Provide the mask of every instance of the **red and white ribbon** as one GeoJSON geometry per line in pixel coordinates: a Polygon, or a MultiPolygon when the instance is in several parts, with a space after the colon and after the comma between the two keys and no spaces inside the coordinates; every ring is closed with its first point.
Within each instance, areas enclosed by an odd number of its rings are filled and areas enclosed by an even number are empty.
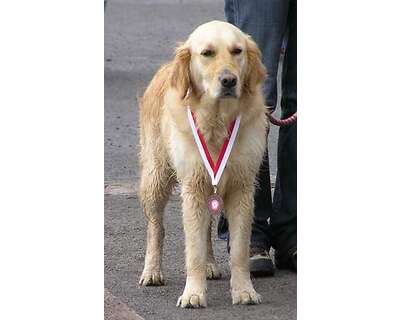
{"type": "Polygon", "coordinates": [[[196,125],[196,121],[194,113],[190,109],[190,107],[187,108],[187,113],[189,121],[193,136],[199,151],[200,155],[205,166],[211,178],[213,186],[217,186],[220,180],[224,170],[233,147],[239,129],[240,123],[240,115],[231,123],[228,129],[228,137],[225,139],[218,156],[217,162],[214,164],[213,160],[210,153],[208,149],[204,138],[199,129],[196,125]]]}

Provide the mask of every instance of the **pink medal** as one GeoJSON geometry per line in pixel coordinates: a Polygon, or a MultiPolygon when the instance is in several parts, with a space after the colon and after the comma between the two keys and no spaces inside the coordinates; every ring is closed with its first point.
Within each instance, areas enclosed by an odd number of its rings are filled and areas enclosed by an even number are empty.
{"type": "Polygon", "coordinates": [[[209,197],[207,201],[207,206],[209,213],[213,215],[217,215],[220,214],[223,209],[223,200],[217,193],[216,187],[214,190],[214,194],[209,197]]]}
{"type": "Polygon", "coordinates": [[[196,126],[196,122],[194,114],[188,106],[187,112],[189,121],[193,136],[199,151],[202,160],[211,178],[212,185],[214,189],[214,193],[210,195],[207,201],[207,206],[208,210],[211,215],[219,215],[223,209],[223,199],[217,194],[217,186],[221,178],[234,144],[240,124],[240,115],[231,123],[228,129],[228,137],[225,139],[220,151],[217,162],[214,164],[213,160],[208,149],[203,136],[200,131],[196,126]]]}

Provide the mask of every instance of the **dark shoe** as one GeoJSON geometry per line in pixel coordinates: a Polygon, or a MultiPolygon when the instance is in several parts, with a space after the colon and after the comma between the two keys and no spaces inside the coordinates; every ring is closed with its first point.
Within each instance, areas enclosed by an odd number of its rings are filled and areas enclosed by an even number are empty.
{"type": "Polygon", "coordinates": [[[250,272],[253,277],[259,277],[274,276],[274,265],[271,257],[268,251],[263,248],[257,247],[250,247],[250,272]]]}
{"type": "Polygon", "coordinates": [[[284,253],[279,252],[281,251],[276,251],[275,254],[275,263],[277,268],[280,269],[287,269],[292,271],[297,272],[297,245],[286,252],[284,253]]]}

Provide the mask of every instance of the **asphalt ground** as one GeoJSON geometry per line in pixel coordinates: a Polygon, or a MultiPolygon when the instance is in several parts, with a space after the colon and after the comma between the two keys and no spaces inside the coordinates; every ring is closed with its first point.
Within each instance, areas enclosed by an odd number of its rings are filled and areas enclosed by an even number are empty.
{"type": "MultiPolygon", "coordinates": [[[[232,306],[229,288],[229,268],[225,242],[217,240],[214,232],[216,258],[224,275],[221,280],[208,281],[208,307],[204,309],[190,310],[183,310],[175,306],[177,299],[183,291],[185,282],[184,259],[184,239],[182,226],[180,201],[177,192],[172,196],[165,213],[166,235],[163,262],[164,272],[167,282],[163,287],[139,287],[138,282],[144,261],[146,220],[139,205],[136,190],[139,177],[137,158],[138,144],[138,113],[136,97],[141,95],[152,76],[159,66],[171,58],[177,41],[185,40],[190,32],[201,23],[216,19],[224,20],[223,1],[201,0],[203,1],[151,0],[109,0],[105,16],[105,199],[105,246],[104,250],[105,272],[105,319],[207,319],[296,319],[296,274],[279,270],[273,278],[255,279],[255,288],[263,297],[263,304],[255,306],[232,306]]],[[[276,151],[277,129],[273,128],[270,134],[269,150],[272,176],[276,174],[276,151]]]]}

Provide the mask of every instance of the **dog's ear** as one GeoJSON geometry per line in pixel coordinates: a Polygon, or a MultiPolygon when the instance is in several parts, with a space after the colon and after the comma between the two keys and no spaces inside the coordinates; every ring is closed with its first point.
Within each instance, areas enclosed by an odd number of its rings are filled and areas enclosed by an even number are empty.
{"type": "Polygon", "coordinates": [[[181,100],[185,97],[187,92],[190,87],[190,65],[191,53],[189,47],[184,43],[178,46],[175,51],[175,57],[172,64],[173,64],[170,79],[170,85],[178,90],[181,100]]]}
{"type": "Polygon", "coordinates": [[[244,87],[247,92],[252,93],[256,86],[260,84],[265,80],[267,75],[267,71],[265,67],[262,62],[262,55],[257,45],[252,38],[248,35],[247,42],[247,68],[245,77],[244,82],[244,87]]]}

